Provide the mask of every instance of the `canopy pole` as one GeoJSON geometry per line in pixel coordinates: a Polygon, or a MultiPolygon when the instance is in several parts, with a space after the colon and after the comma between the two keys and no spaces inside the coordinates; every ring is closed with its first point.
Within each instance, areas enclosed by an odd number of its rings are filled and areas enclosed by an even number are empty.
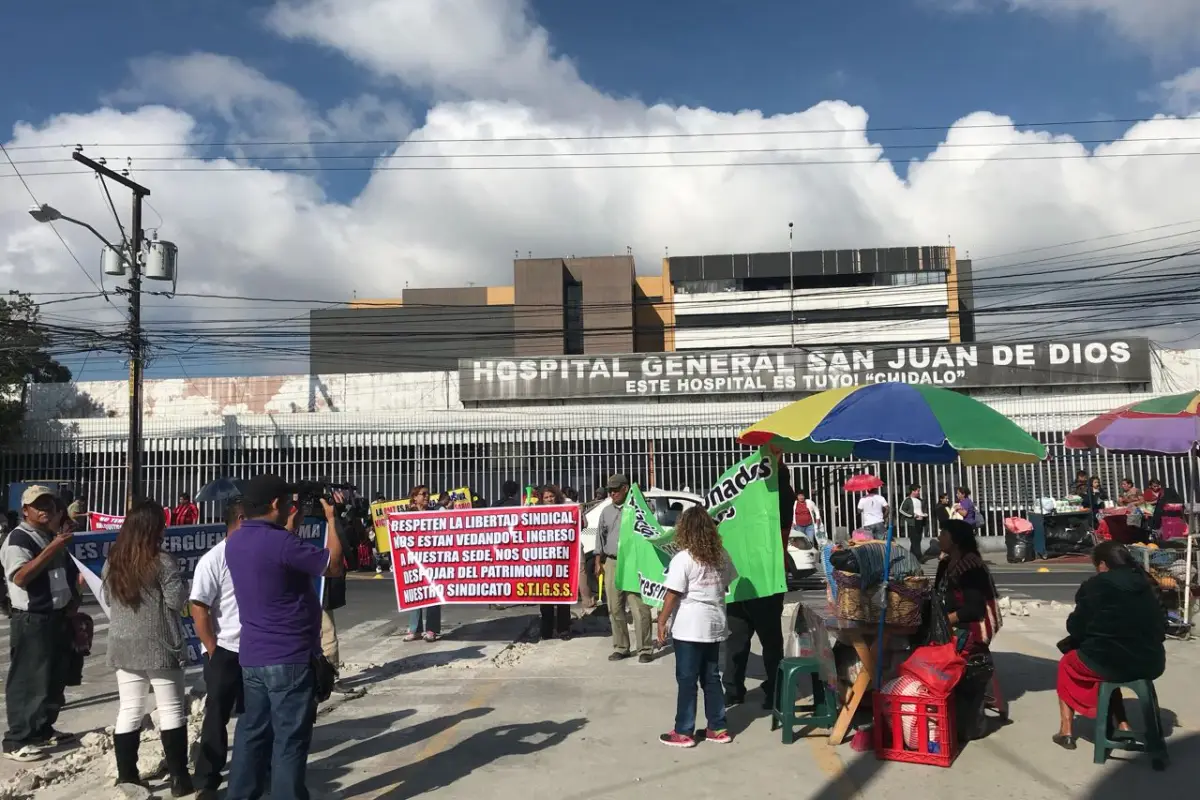
{"type": "Polygon", "coordinates": [[[890,581],[890,571],[892,550],[897,514],[896,498],[895,444],[891,443],[888,467],[888,492],[891,496],[886,537],[882,595],[876,645],[877,649],[875,690],[881,689],[882,685],[884,654],[883,649],[888,600],[888,588],[890,581]]]}
{"type": "Polygon", "coordinates": [[[1195,513],[1196,495],[1196,467],[1197,451],[1194,446],[1188,453],[1188,483],[1186,493],[1187,503],[1188,525],[1185,562],[1185,578],[1183,618],[1186,629],[1186,634],[1190,639],[1191,627],[1191,598],[1192,572],[1194,561],[1194,539],[1197,534],[1195,513]]]}

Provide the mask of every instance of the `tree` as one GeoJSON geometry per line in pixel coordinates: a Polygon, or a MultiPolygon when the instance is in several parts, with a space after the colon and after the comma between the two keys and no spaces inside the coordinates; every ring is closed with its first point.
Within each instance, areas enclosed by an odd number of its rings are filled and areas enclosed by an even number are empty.
{"type": "Polygon", "coordinates": [[[71,381],[71,371],[52,357],[47,351],[52,346],[53,330],[39,321],[39,308],[28,295],[10,291],[8,298],[0,298],[0,443],[10,441],[18,432],[25,413],[27,401],[27,388],[30,383],[58,383],[71,381]]]}

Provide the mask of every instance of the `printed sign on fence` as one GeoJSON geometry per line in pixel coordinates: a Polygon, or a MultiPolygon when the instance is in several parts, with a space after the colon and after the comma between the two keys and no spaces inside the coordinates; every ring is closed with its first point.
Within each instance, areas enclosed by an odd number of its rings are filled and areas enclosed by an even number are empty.
{"type": "Polygon", "coordinates": [[[398,607],[403,612],[441,604],[574,604],[580,579],[580,542],[581,510],[575,505],[504,508],[425,512],[390,513],[388,521],[398,607]]]}
{"type": "MultiPolygon", "coordinates": [[[[164,532],[163,550],[177,558],[182,577],[189,587],[199,559],[225,536],[225,526],[221,524],[168,527],[164,532]]],[[[75,534],[69,549],[84,573],[85,579],[107,614],[108,604],[97,593],[103,568],[118,533],[116,528],[75,534]]],[[[182,613],[188,660],[191,664],[201,663],[203,651],[195,631],[188,604],[182,613]]],[[[299,537],[323,548],[327,526],[325,521],[309,518],[296,530],[299,537]]],[[[323,578],[316,580],[318,594],[323,593],[323,578]]],[[[118,529],[123,518],[116,518],[118,529]]]]}

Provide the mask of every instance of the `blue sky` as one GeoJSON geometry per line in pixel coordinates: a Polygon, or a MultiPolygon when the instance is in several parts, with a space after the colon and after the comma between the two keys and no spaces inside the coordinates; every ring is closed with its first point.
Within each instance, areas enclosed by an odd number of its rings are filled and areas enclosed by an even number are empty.
{"type": "MultiPolygon", "coordinates": [[[[1150,93],[1161,82],[1193,65],[1194,50],[1152,54],[1123,38],[1099,17],[1050,18],[1026,12],[953,13],[936,6],[936,0],[869,0],[865,2],[732,2],[728,0],[610,0],[604,3],[534,0],[535,19],[549,30],[555,49],[573,59],[586,82],[613,95],[726,111],[754,108],[769,114],[797,111],[831,98],[865,106],[874,126],[948,126],[967,113],[986,109],[1023,122],[1140,118],[1157,110],[1150,93]]],[[[364,88],[405,104],[418,119],[431,97],[367,72],[331,50],[282,39],[262,22],[272,3],[261,0],[126,0],[118,4],[75,3],[70,24],[63,24],[63,2],[20,3],[5,10],[11,29],[23,31],[0,50],[0,74],[22,76],[0,86],[0,116],[6,129],[18,121],[40,121],[58,112],[88,112],[129,80],[129,61],[143,56],[204,51],[231,55],[326,107],[364,88]]],[[[932,132],[880,133],[874,137],[886,145],[932,145],[939,138],[932,132]]],[[[1060,127],[1086,139],[1116,138],[1126,129],[1122,124],[1060,127]]],[[[895,159],[926,155],[926,147],[890,151],[895,159]]],[[[354,180],[337,191],[355,191],[354,180]]]]}
{"type": "MultiPolygon", "coordinates": [[[[871,152],[853,166],[771,171],[752,169],[510,172],[268,171],[281,163],[242,159],[237,151],[190,150],[190,155],[233,157],[251,172],[229,173],[204,160],[199,175],[147,170],[156,151],[121,150],[138,160],[135,175],[153,188],[152,225],[162,214],[162,235],[180,243],[182,297],[148,303],[148,327],[266,318],[267,312],[205,295],[282,296],[334,301],[396,295],[404,286],[508,282],[514,249],[544,254],[636,252],[640,270],[652,272],[665,247],[675,254],[783,249],[786,220],[798,219],[798,248],[955,243],[994,267],[1005,253],[1200,219],[1200,199],[1179,159],[1200,148],[1200,118],[1168,122],[1150,132],[1170,143],[1172,157],[1017,163],[1050,134],[1068,134],[1088,143],[1151,135],[1117,120],[1200,110],[1200,4],[1189,0],[812,0],[808,2],[501,0],[136,0],[107,4],[47,0],[8,4],[6,45],[0,55],[0,96],[0,126],[17,159],[63,158],[66,151],[36,148],[72,142],[169,142],[182,154],[200,139],[258,141],[293,134],[330,152],[384,156],[412,152],[412,142],[354,150],[334,144],[348,138],[405,139],[414,128],[426,138],[577,134],[676,131],[700,137],[733,129],[756,135],[736,145],[768,148],[781,143],[762,129],[837,130],[829,146],[881,144],[890,163],[876,170],[871,152]],[[1094,122],[1002,131],[991,116],[972,118],[997,131],[954,130],[978,164],[907,163],[938,154],[948,127],[979,111],[1025,123],[1094,122]],[[341,110],[379,109],[379,117],[347,118],[341,110]],[[884,131],[902,126],[931,126],[934,130],[884,131]],[[856,106],[871,118],[864,132],[856,106]]],[[[16,181],[0,180],[0,277],[39,273],[44,291],[80,289],[81,277],[58,241],[24,215],[31,199],[16,181]]],[[[241,343],[242,351],[218,357],[204,347],[166,349],[151,375],[189,376],[303,371],[298,360],[267,359],[241,343]]],[[[21,168],[38,196],[92,220],[112,218],[86,177],[45,178],[34,161],[21,168]]],[[[116,324],[112,307],[97,299],[53,306],[55,314],[116,324]]],[[[118,377],[120,360],[94,355],[84,378],[118,377]]],[[[75,251],[89,253],[94,244],[78,231],[62,230],[75,251]]],[[[787,155],[801,167],[840,156],[787,155]]]]}

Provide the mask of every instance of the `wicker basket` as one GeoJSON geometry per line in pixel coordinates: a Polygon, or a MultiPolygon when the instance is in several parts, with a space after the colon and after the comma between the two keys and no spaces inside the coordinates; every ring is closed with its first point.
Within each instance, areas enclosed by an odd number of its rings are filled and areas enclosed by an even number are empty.
{"type": "Polygon", "coordinates": [[[889,583],[886,619],[888,624],[900,627],[919,627],[922,622],[925,601],[929,597],[931,585],[928,578],[920,577],[910,577],[889,583]]]}
{"type": "Polygon", "coordinates": [[[862,622],[878,621],[878,614],[872,607],[869,596],[862,588],[861,577],[857,574],[840,571],[834,571],[833,576],[837,585],[836,600],[837,616],[841,619],[862,622]]]}
{"type": "MultiPolygon", "coordinates": [[[[925,601],[930,593],[930,581],[923,577],[910,577],[889,583],[886,616],[887,624],[902,627],[916,627],[921,624],[925,601]]],[[[861,575],[835,570],[834,577],[837,584],[837,616],[842,619],[866,623],[877,623],[880,618],[880,609],[874,599],[876,587],[866,590],[862,588],[861,575]]]]}

